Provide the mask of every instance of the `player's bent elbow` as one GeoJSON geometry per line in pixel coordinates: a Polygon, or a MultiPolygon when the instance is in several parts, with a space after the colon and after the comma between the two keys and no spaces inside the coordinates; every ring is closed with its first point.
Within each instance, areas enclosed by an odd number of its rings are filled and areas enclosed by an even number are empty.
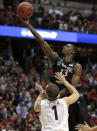
{"type": "Polygon", "coordinates": [[[76,93],[74,95],[74,103],[79,99],[80,95],[78,91],[76,91],[76,93]]]}
{"type": "Polygon", "coordinates": [[[34,104],[34,110],[36,113],[36,108],[34,104]]]}
{"type": "Polygon", "coordinates": [[[39,111],[40,113],[40,109],[39,108],[35,103],[34,107],[34,111],[38,113],[39,111]]]}
{"type": "Polygon", "coordinates": [[[37,112],[37,108],[35,104],[34,107],[34,111],[37,112]]]}
{"type": "Polygon", "coordinates": [[[80,98],[80,94],[77,92],[76,96],[77,100],[80,98]]]}
{"type": "Polygon", "coordinates": [[[78,92],[78,100],[80,98],[80,94],[78,92]]]}

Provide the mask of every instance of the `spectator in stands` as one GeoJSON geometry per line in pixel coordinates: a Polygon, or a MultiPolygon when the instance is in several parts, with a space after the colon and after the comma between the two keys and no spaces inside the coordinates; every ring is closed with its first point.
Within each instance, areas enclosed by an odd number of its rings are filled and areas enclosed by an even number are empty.
{"type": "Polygon", "coordinates": [[[94,72],[97,71],[97,61],[92,67],[92,69],[94,72]]]}
{"type": "Polygon", "coordinates": [[[88,98],[91,100],[96,100],[97,102],[97,93],[95,88],[94,87],[88,95],[88,98]]]}

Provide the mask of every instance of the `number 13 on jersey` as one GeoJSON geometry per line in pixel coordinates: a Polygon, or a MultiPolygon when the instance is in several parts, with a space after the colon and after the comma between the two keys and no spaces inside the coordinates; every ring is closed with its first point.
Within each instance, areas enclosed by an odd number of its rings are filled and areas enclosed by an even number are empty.
{"type": "Polygon", "coordinates": [[[66,77],[68,74],[68,70],[66,69],[61,69],[61,73],[66,77]]]}

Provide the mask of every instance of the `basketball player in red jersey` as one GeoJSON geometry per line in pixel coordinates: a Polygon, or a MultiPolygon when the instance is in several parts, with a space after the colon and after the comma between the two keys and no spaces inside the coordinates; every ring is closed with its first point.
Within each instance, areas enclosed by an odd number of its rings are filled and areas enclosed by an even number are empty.
{"type": "MultiPolygon", "coordinates": [[[[76,53],[75,48],[75,46],[71,44],[68,44],[64,46],[62,51],[63,57],[61,57],[55,52],[51,49],[48,43],[44,40],[42,38],[36,30],[35,32],[35,30],[29,22],[30,21],[26,21],[18,17],[18,18],[25,26],[29,28],[32,34],[33,34],[40,45],[44,53],[48,58],[52,62],[54,63],[53,70],[53,76],[52,74],[50,81],[56,84],[57,84],[59,88],[60,88],[60,96],[63,97],[64,97],[64,94],[67,94],[67,91],[62,84],[58,84],[56,82],[56,78],[54,77],[56,72],[62,72],[63,75],[64,73],[64,76],[68,82],[76,88],[82,72],[82,66],[78,63],[76,63],[73,59],[76,53]]],[[[69,125],[70,131],[75,131],[75,125],[80,124],[78,123],[83,123],[84,121],[88,122],[88,120],[87,107],[85,107],[85,102],[81,104],[80,99],[79,100],[79,101],[72,105],[71,105],[69,113],[69,125]],[[84,108],[87,108],[83,110],[85,111],[83,112],[84,111],[80,111],[80,106],[83,106],[84,104],[84,108]]],[[[81,98],[83,99],[85,98],[81,98]]],[[[85,100],[81,100],[83,101],[85,100]]]]}

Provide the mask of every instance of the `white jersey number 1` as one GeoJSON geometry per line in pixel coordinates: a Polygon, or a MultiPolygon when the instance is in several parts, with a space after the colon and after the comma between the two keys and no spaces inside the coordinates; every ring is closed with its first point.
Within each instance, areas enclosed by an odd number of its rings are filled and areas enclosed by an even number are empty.
{"type": "Polygon", "coordinates": [[[59,120],[58,119],[57,109],[55,105],[54,107],[53,105],[52,110],[54,110],[55,120],[59,120]]]}

